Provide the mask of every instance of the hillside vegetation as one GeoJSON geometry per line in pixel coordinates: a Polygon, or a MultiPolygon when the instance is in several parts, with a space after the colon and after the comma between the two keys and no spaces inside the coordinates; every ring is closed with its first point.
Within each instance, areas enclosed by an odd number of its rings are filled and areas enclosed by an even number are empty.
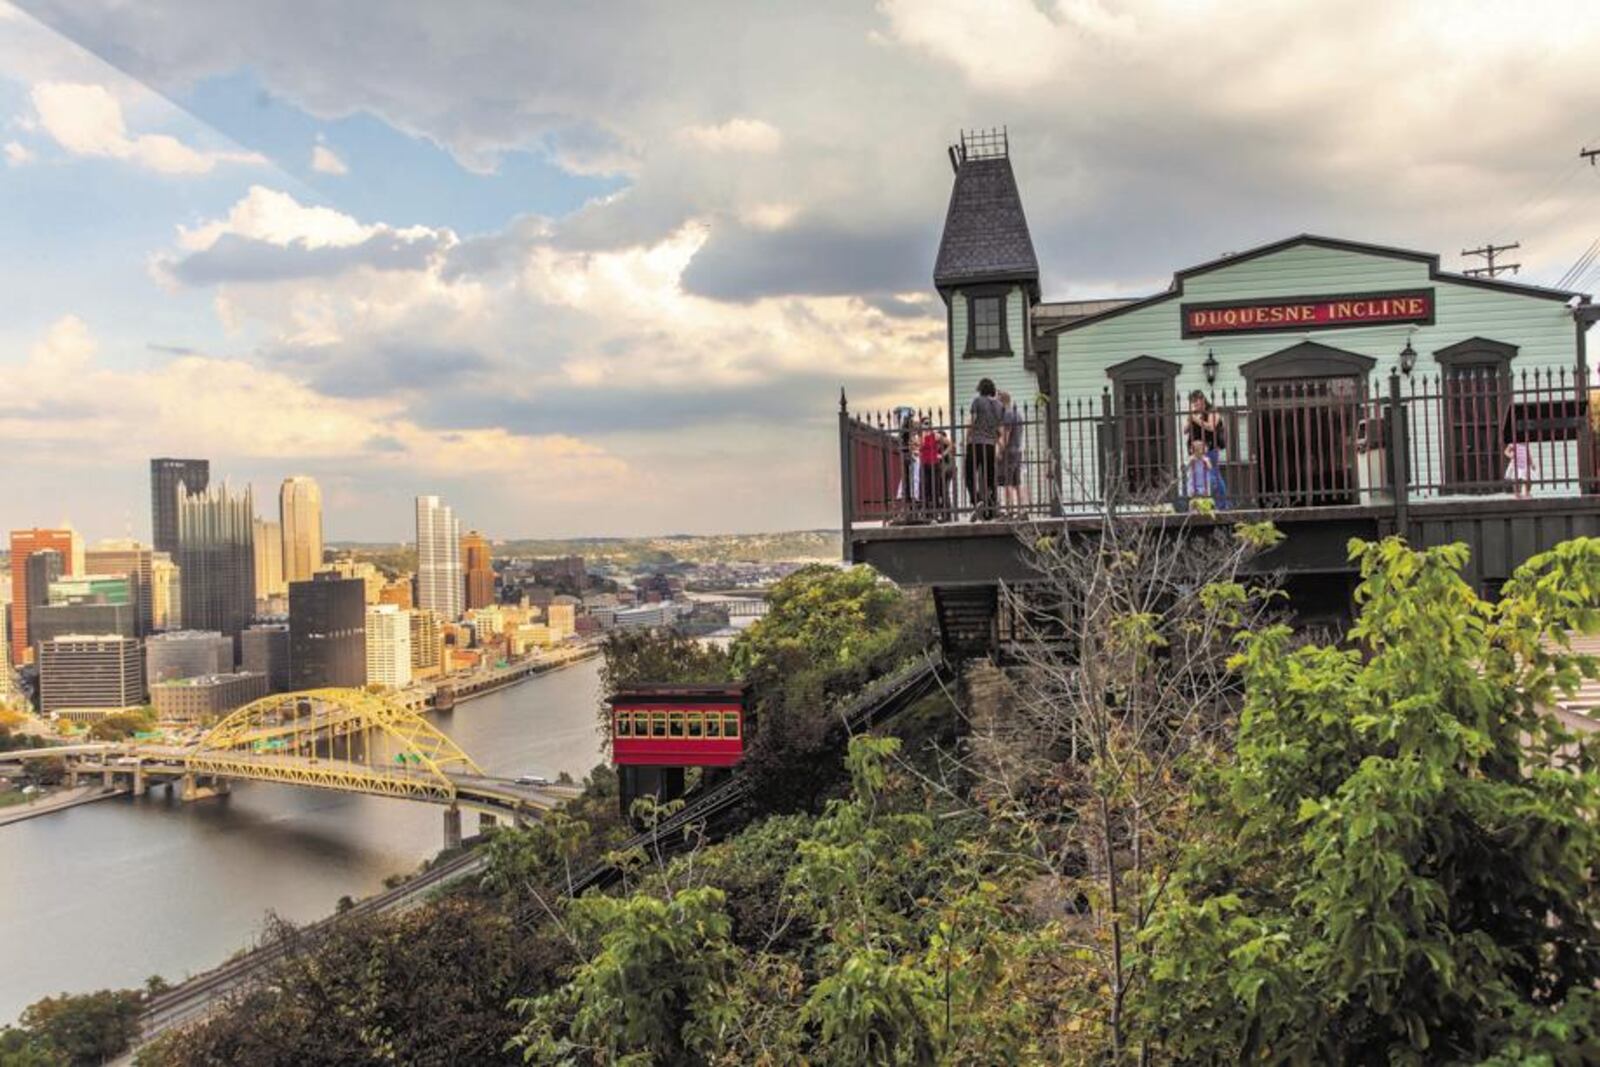
{"type": "MultiPolygon", "coordinates": [[[[738,835],[673,856],[613,854],[625,832],[609,773],[596,773],[580,803],[528,830],[497,833],[486,878],[406,916],[354,921],[294,953],[274,981],[209,1022],[141,1054],[143,1064],[623,1064],[1592,1063],[1600,1061],[1600,894],[1591,875],[1600,859],[1600,752],[1542,711],[1555,692],[1596,670],[1559,649],[1565,633],[1600,631],[1600,541],[1574,541],[1529,562],[1490,605],[1460,579],[1461,547],[1418,552],[1392,541],[1352,547],[1361,564],[1360,617],[1343,646],[1306,643],[1248,608],[1271,594],[1223,577],[1123,612],[1119,590],[1150,587],[1132,549],[1101,560],[1105,609],[1090,604],[1077,642],[1096,651],[1071,693],[1050,681],[1056,642],[1031,649],[1009,679],[977,670],[966,693],[932,697],[880,735],[854,738],[845,754],[809,747],[807,722],[825,722],[835,699],[905,656],[927,636],[926,605],[861,572],[816,568],[783,583],[768,619],[688,673],[741,674],[757,685],[765,759],[790,765],[738,835]],[[573,870],[608,852],[628,873],[615,889],[570,900],[560,891],[573,870]],[[975,697],[981,677],[1003,697],[975,697]]],[[[620,682],[680,656],[641,645],[613,647],[607,670],[620,682]]],[[[1241,560],[1266,542],[1240,549],[1217,543],[1217,560],[1241,560]]]]}

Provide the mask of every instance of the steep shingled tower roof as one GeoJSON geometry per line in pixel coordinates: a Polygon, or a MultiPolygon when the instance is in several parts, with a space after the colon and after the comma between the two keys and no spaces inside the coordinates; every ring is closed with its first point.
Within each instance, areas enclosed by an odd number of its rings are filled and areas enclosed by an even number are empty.
{"type": "Polygon", "coordinates": [[[998,281],[1017,281],[1025,283],[1034,296],[1038,297],[1038,265],[1017,186],[1008,155],[1008,144],[1004,130],[975,133],[963,132],[960,144],[949,148],[955,178],[934,272],[935,286],[942,290],[969,284],[998,281]]]}

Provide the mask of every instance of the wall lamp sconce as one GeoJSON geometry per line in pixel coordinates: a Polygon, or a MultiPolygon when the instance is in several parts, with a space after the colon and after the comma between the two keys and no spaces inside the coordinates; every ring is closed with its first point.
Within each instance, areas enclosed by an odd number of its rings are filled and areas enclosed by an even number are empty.
{"type": "Polygon", "coordinates": [[[1408,378],[1413,372],[1417,358],[1417,354],[1408,338],[1407,342],[1399,354],[1399,364],[1401,372],[1408,378]]]}
{"type": "Polygon", "coordinates": [[[1219,365],[1213,350],[1208,349],[1207,356],[1202,365],[1204,370],[1205,378],[1208,385],[1214,385],[1218,371],[1219,365]]]}

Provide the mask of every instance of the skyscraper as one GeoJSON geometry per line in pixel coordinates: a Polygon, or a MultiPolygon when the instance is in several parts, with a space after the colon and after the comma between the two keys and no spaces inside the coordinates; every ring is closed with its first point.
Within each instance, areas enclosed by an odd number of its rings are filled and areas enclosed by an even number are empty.
{"type": "Polygon", "coordinates": [[[450,507],[441,503],[437,496],[418,496],[416,500],[416,525],[418,562],[417,575],[418,607],[436,612],[447,621],[455,621],[461,616],[464,589],[461,564],[459,523],[450,507]]]}
{"type": "Polygon", "coordinates": [[[308,581],[292,582],[289,587],[290,633],[289,661],[292,689],[299,690],[326,687],[361,687],[366,680],[365,605],[363,583],[356,579],[345,579],[324,571],[308,581]]]}
{"type": "Polygon", "coordinates": [[[209,461],[200,459],[156,458],[151,460],[152,528],[152,543],[156,550],[176,555],[178,540],[178,516],[177,503],[180,483],[190,493],[202,492],[209,487],[209,461]]]}
{"type": "Polygon", "coordinates": [[[154,632],[154,611],[153,588],[154,554],[152,549],[134,540],[103,540],[86,552],[86,570],[96,574],[122,574],[129,578],[132,589],[136,620],[136,635],[142,637],[154,632]]]}
{"type": "Polygon", "coordinates": [[[283,577],[286,582],[306,581],[322,568],[323,549],[322,500],[320,488],[314,479],[306,476],[294,476],[285,479],[280,490],[280,515],[283,550],[283,577]]]}
{"type": "Polygon", "coordinates": [[[154,631],[179,629],[182,624],[180,569],[167,552],[154,551],[152,555],[151,582],[152,623],[154,631]]]}
{"type": "Polygon", "coordinates": [[[469,531],[461,540],[463,566],[465,571],[465,609],[470,610],[491,605],[494,601],[494,573],[492,569],[490,547],[486,538],[477,531],[469,531]]]}
{"type": "Polygon", "coordinates": [[[10,562],[13,590],[13,601],[11,609],[11,637],[13,662],[19,665],[33,662],[31,643],[27,622],[29,606],[48,602],[48,584],[30,587],[27,568],[29,557],[40,550],[49,549],[59,553],[61,558],[56,577],[75,574],[75,562],[82,560],[81,538],[71,529],[35,529],[13,530],[10,535],[10,562]]]}
{"type": "Polygon", "coordinates": [[[253,498],[248,487],[236,494],[225,482],[197,494],[187,494],[178,501],[179,532],[177,561],[180,569],[184,623],[189,629],[218,631],[234,638],[250,623],[254,610],[253,498]]]}
{"type": "Polygon", "coordinates": [[[254,568],[256,596],[261,599],[285,595],[287,588],[284,574],[285,548],[280,521],[258,519],[254,520],[254,568]]]}
{"type": "Polygon", "coordinates": [[[410,684],[412,660],[410,618],[408,613],[392,605],[371,605],[366,608],[365,624],[366,658],[366,683],[392,689],[402,689],[410,684]]]}

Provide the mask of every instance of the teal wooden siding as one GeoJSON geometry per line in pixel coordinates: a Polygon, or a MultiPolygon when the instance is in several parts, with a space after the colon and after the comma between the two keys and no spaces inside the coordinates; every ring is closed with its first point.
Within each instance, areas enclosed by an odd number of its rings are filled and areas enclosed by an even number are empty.
{"type": "Polygon", "coordinates": [[[979,380],[987,376],[994,381],[998,390],[1009,392],[1016,402],[1032,403],[1038,392],[1037,378],[1024,366],[1024,348],[1029,327],[1025,293],[1019,285],[1010,289],[1006,297],[1007,331],[1013,353],[1008,357],[964,358],[968,325],[968,297],[960,290],[951,297],[951,330],[949,342],[953,403],[957,412],[964,412],[969,406],[979,380]]]}
{"type": "MultiPolygon", "coordinates": [[[[1481,337],[1518,346],[1511,372],[1565,368],[1570,378],[1576,363],[1575,327],[1570,313],[1561,301],[1430,278],[1427,263],[1301,244],[1187,279],[1182,295],[1059,335],[1057,354],[1061,401],[1068,408],[1078,399],[1098,398],[1110,384],[1106,369],[1139,356],[1153,356],[1181,366],[1174,388],[1179,398],[1198,388],[1224,399],[1235,392],[1243,399],[1241,365],[1308,340],[1375,359],[1370,380],[1374,394],[1386,390],[1388,377],[1408,339],[1418,355],[1415,374],[1433,380],[1440,371],[1432,353],[1458,342],[1481,337]],[[1393,325],[1186,339],[1181,336],[1181,306],[1185,303],[1431,288],[1435,293],[1436,323],[1427,326],[1393,325]],[[1210,350],[1219,364],[1215,387],[1207,386],[1202,365],[1210,350]]],[[[1412,433],[1421,439],[1419,450],[1439,463],[1441,434],[1437,408],[1413,418],[1412,433]]],[[[1092,453],[1077,462],[1064,455],[1064,478],[1088,485],[1098,484],[1092,453]]],[[[1576,466],[1576,456],[1551,454],[1546,461],[1576,466]]],[[[1249,440],[1239,440],[1233,446],[1245,455],[1249,440]]]]}

